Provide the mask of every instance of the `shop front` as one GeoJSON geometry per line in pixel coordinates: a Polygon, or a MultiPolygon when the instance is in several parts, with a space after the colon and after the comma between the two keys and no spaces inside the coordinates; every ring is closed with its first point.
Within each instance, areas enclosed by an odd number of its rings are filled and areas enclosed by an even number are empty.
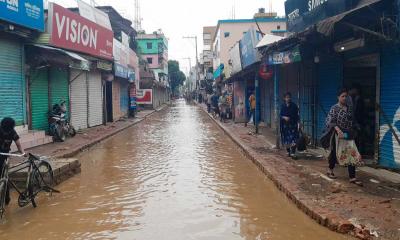
{"type": "Polygon", "coordinates": [[[43,1],[36,1],[32,0],[27,4],[21,4],[20,11],[15,11],[14,1],[3,1],[0,5],[0,57],[0,93],[1,97],[0,102],[0,119],[7,117],[11,117],[15,119],[18,132],[27,131],[28,115],[26,90],[27,84],[25,78],[25,60],[26,56],[24,50],[24,43],[34,40],[37,34],[44,31],[44,18],[43,1]]]}
{"type": "MultiPolygon", "coordinates": [[[[336,7],[337,13],[314,20],[310,16],[312,11],[322,11],[329,14],[334,6],[324,3],[320,8],[310,10],[297,14],[290,14],[297,9],[289,5],[297,1],[287,1],[286,6],[289,27],[302,28],[290,38],[277,43],[267,51],[276,48],[283,49],[292,48],[296,44],[307,50],[307,57],[302,60],[297,71],[294,66],[282,70],[287,77],[299,72],[298,97],[301,115],[304,120],[307,115],[314,116],[306,120],[311,122],[318,139],[325,127],[325,119],[331,107],[337,103],[337,92],[339,88],[348,88],[354,114],[355,124],[360,131],[356,141],[360,152],[367,163],[374,163],[386,168],[400,168],[400,146],[398,116],[398,102],[395,97],[400,93],[398,89],[400,73],[397,71],[399,63],[398,59],[399,45],[395,44],[398,34],[398,27],[390,24],[392,17],[399,13],[393,1],[369,0],[365,1],[355,1],[350,5],[342,8],[339,3],[336,7]],[[310,109],[304,106],[306,102],[312,103],[310,109]],[[314,28],[308,28],[311,24],[314,28]],[[311,81],[307,79],[316,79],[311,81]]],[[[287,90],[294,89],[288,83],[287,90]]],[[[285,87],[280,78],[281,87],[285,87]]],[[[304,4],[302,0],[296,4],[304,4]]]]}
{"type": "Polygon", "coordinates": [[[128,78],[129,77],[128,72],[129,72],[128,68],[117,63],[114,63],[114,79],[112,83],[112,96],[113,104],[112,102],[113,110],[113,121],[117,121],[122,118],[127,116],[129,108],[129,96],[128,87],[129,83],[128,78]]]}

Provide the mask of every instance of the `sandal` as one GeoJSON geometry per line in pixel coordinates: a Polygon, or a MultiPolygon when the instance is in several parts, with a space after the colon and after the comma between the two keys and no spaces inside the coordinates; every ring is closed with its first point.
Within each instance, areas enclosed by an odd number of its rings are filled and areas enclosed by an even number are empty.
{"type": "Polygon", "coordinates": [[[354,184],[361,187],[363,186],[363,183],[360,181],[356,179],[352,179],[354,180],[350,180],[350,183],[354,184]]]}
{"type": "Polygon", "coordinates": [[[330,172],[329,172],[325,175],[329,177],[328,178],[332,179],[336,179],[337,178],[334,173],[330,172]]]}
{"type": "Polygon", "coordinates": [[[337,178],[333,172],[328,172],[327,175],[328,178],[333,179],[337,179],[337,178]]]}

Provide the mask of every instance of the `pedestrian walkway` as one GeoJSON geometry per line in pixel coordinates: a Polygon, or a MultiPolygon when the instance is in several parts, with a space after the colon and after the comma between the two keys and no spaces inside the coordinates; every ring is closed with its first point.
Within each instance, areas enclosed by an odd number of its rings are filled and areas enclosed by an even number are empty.
{"type": "MultiPolygon", "coordinates": [[[[235,124],[231,122],[223,123],[215,119],[216,123],[240,146],[245,154],[270,178],[274,181],[278,188],[284,192],[296,205],[311,217],[321,224],[335,231],[352,234],[361,239],[368,239],[374,236],[380,239],[400,239],[400,183],[396,182],[398,178],[398,174],[393,173],[389,179],[385,174],[374,174],[380,171],[369,168],[357,171],[357,177],[364,182],[364,187],[359,187],[348,182],[347,171],[343,168],[336,168],[337,180],[332,180],[326,177],[327,162],[324,157],[308,153],[300,155],[300,159],[295,161],[287,157],[285,151],[279,151],[274,148],[275,138],[271,131],[265,130],[263,134],[255,135],[253,126],[246,127],[242,124],[235,124]]],[[[202,104],[202,108],[206,111],[206,107],[202,104]]]]}
{"type": "MultiPolygon", "coordinates": [[[[59,183],[80,172],[80,162],[73,157],[79,153],[104,140],[142,121],[155,112],[161,110],[167,106],[165,105],[156,110],[143,110],[137,113],[136,118],[128,118],[115,122],[79,131],[75,137],[69,138],[63,142],[57,142],[28,149],[26,151],[35,155],[47,157],[52,165],[56,182],[59,183]]],[[[24,173],[13,175],[14,180],[25,179],[24,173]]],[[[12,158],[11,165],[18,163],[19,159],[12,158]]]]}

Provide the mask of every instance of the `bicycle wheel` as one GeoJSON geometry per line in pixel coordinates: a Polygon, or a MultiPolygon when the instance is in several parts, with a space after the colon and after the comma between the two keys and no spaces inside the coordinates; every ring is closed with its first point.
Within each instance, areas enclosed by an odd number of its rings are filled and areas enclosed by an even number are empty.
{"type": "Polygon", "coordinates": [[[30,184],[31,186],[33,195],[37,195],[36,194],[41,191],[44,191],[52,193],[53,192],[52,188],[54,185],[54,181],[53,172],[51,167],[49,163],[45,162],[40,162],[37,166],[37,168],[34,168],[31,174],[30,184]]]}
{"type": "Polygon", "coordinates": [[[6,190],[7,192],[7,181],[4,177],[3,179],[0,179],[0,220],[3,217],[5,210],[6,190]]]}

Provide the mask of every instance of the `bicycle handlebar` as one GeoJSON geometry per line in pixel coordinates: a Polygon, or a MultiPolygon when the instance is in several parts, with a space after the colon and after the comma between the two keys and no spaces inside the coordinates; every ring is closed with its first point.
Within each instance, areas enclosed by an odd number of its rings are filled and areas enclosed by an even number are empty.
{"type": "Polygon", "coordinates": [[[25,157],[25,155],[23,154],[19,154],[5,153],[1,153],[0,151],[0,155],[14,157],[25,157]]]}

